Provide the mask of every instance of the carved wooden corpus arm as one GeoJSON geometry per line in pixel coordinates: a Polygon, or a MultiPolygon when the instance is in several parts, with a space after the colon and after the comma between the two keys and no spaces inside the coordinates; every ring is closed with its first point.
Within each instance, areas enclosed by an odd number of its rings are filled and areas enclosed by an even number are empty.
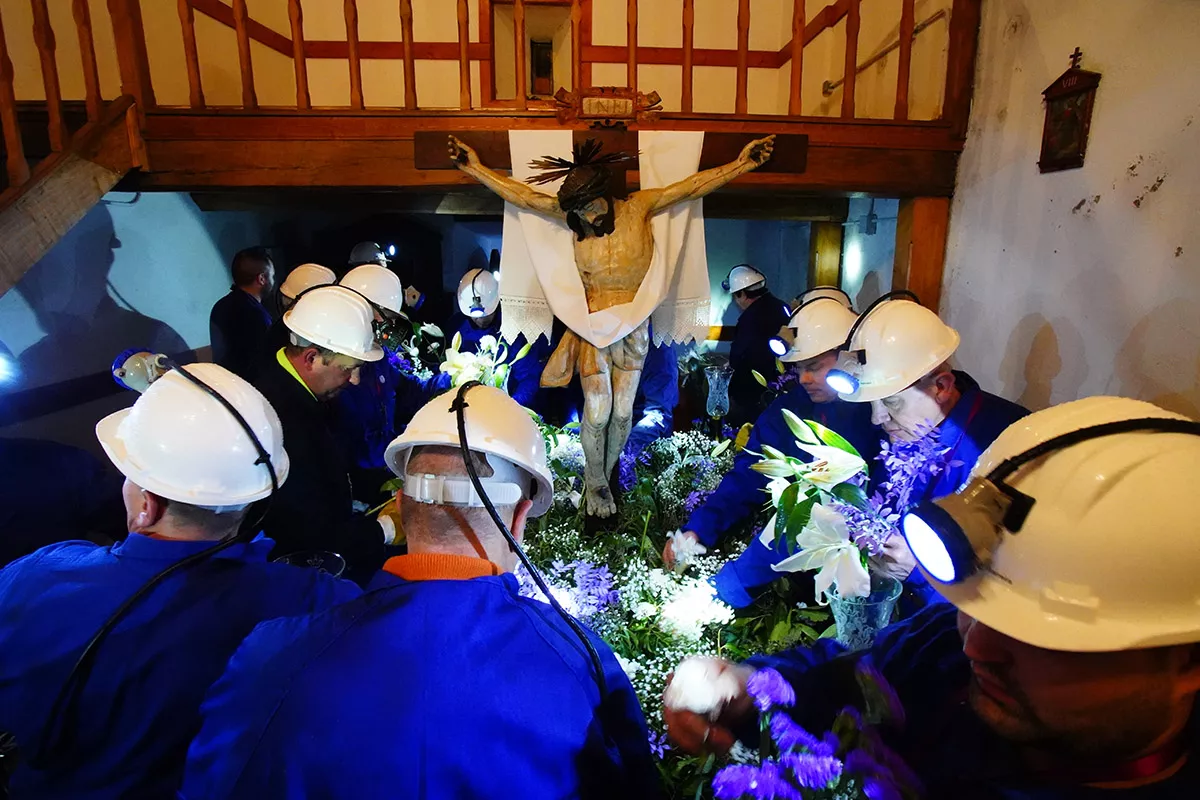
{"type": "MultiPolygon", "coordinates": [[[[663,210],[681,202],[699,199],[724,186],[736,178],[757,168],[761,164],[749,156],[749,146],[738,159],[727,164],[697,173],[663,188],[643,190],[636,194],[649,196],[651,213],[663,210]]],[[[763,162],[769,158],[773,136],[765,139],[766,155],[763,162]]]]}
{"type": "Polygon", "coordinates": [[[502,175],[480,163],[473,150],[459,143],[463,153],[463,158],[455,158],[451,144],[451,157],[458,168],[466,174],[506,201],[519,207],[558,219],[565,219],[565,215],[560,208],[556,198],[533,189],[524,183],[502,175]]]}

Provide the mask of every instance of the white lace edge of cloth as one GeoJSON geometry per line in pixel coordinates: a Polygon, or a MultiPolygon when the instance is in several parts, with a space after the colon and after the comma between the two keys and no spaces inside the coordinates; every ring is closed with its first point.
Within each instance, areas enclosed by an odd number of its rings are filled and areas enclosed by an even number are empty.
{"type": "MultiPolygon", "coordinates": [[[[706,298],[663,302],[652,314],[653,341],[656,346],[667,344],[684,344],[695,341],[704,341],[708,337],[711,300],[706,298]]],[[[547,300],[540,298],[529,298],[506,296],[501,298],[502,312],[501,335],[510,343],[523,333],[530,342],[543,335],[549,340],[552,334],[554,315],[547,300]]]]}

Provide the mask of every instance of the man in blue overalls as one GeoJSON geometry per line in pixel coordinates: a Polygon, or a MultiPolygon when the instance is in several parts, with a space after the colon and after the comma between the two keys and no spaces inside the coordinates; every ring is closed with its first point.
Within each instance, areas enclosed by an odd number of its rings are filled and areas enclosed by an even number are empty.
{"type": "Polygon", "coordinates": [[[262,395],[236,375],[213,363],[185,367],[238,411],[264,451],[261,458],[247,432],[217,398],[175,370],[156,380],[132,406],[100,421],[95,430],[105,452],[125,478],[123,497],[129,533],[123,541],[106,548],[82,540],[52,544],[0,570],[0,730],[15,735],[22,759],[10,786],[13,797],[62,798],[169,797],[180,785],[187,746],[198,728],[200,701],[244,637],[262,620],[317,611],[360,594],[355,586],[318,572],[266,561],[274,543],[266,538],[234,539],[252,503],[272,495],[272,466],[278,483],[285,482],[290,470],[278,416],[262,395]],[[115,625],[80,669],[74,669],[94,636],[111,621],[115,625]],[[157,575],[161,581],[123,614],[117,611],[157,575]],[[187,558],[195,562],[163,575],[187,558]]]}
{"type": "Polygon", "coordinates": [[[528,413],[499,389],[479,385],[441,395],[425,406],[387,450],[389,465],[405,482],[399,498],[409,553],[389,560],[364,597],[326,613],[262,626],[246,641],[208,697],[203,728],[191,746],[183,798],[506,798],[644,798],[658,794],[658,773],[649,750],[645,720],[629,681],[607,644],[590,632],[575,633],[548,604],[521,596],[513,573],[518,560],[467,474],[459,439],[459,409],[480,486],[515,541],[521,541],[527,518],[546,512],[553,498],[543,439],[528,413]],[[598,665],[581,644],[585,634],[596,652],[598,665]]]}
{"type": "MultiPolygon", "coordinates": [[[[884,738],[919,776],[929,800],[1189,800],[1200,796],[1200,713],[1195,709],[1200,682],[1200,633],[1195,576],[1200,567],[1200,534],[1190,493],[1200,474],[1200,441],[1195,424],[1142,401],[1097,396],[1038,412],[1003,432],[979,460],[971,487],[938,503],[950,521],[935,528],[905,525],[929,578],[947,599],[882,632],[872,648],[852,654],[830,638],[773,656],[757,656],[742,665],[710,663],[711,675],[743,682],[757,669],[775,668],[795,690],[792,718],[819,737],[843,707],[866,708],[855,669],[861,662],[880,672],[893,688],[908,717],[901,729],[883,729],[884,738]],[[1098,436],[1096,425],[1147,420],[1181,426],[1177,433],[1144,429],[1098,436]],[[1032,502],[1011,518],[1001,504],[985,507],[1007,490],[1032,502]],[[1075,445],[1059,444],[1037,458],[1030,450],[1062,435],[1087,436],[1075,445]],[[1013,457],[1026,463],[1003,479],[992,471],[1013,457]],[[946,543],[969,531],[971,541],[952,558],[946,543]]],[[[742,692],[736,692],[715,721],[679,709],[666,710],[669,735],[686,752],[726,751],[737,736],[758,740],[757,712],[742,692]]],[[[936,512],[925,509],[917,517],[932,520],[936,512]]]]}
{"type": "MultiPolygon", "coordinates": [[[[798,373],[799,385],[776,399],[757,419],[744,450],[735,458],[734,466],[707,501],[693,512],[685,526],[685,534],[711,548],[767,502],[768,478],[750,467],[759,461],[764,444],[798,458],[810,458],[796,446],[795,437],[787,426],[782,412],[785,408],[803,419],[814,419],[849,440],[869,464],[879,452],[879,431],[871,423],[869,409],[841,402],[825,382],[826,373],[836,364],[838,354],[857,318],[843,292],[824,286],[805,294],[787,326],[795,332],[790,350],[780,358],[798,373]]],[[[757,591],[782,576],[771,567],[789,555],[779,546],[767,547],[756,536],[740,557],[724,566],[714,580],[720,598],[734,607],[744,607],[752,601],[757,591]]],[[[675,558],[669,541],[662,555],[669,567],[675,558]]]]}
{"type": "Polygon", "coordinates": [[[733,267],[722,285],[729,292],[741,312],[730,348],[730,361],[733,371],[729,387],[730,411],[727,419],[733,424],[740,425],[754,420],[763,410],[764,388],[752,374],[757,372],[769,381],[775,376],[775,356],[770,347],[770,342],[787,323],[791,313],[783,301],[773,295],[767,287],[766,277],[747,263],[733,267]]]}
{"type": "MultiPolygon", "coordinates": [[[[960,335],[925,307],[906,299],[888,299],[870,308],[856,328],[841,365],[827,374],[827,380],[845,402],[871,407],[871,421],[882,429],[892,443],[911,441],[935,434],[947,452],[941,459],[942,468],[936,478],[914,488],[909,504],[934,500],[955,492],[965,483],[979,456],[1006,427],[1029,413],[1025,408],[982,390],[968,373],[951,369],[948,362],[960,343],[960,335]]],[[[913,571],[915,563],[902,537],[895,536],[885,546],[890,574],[905,581],[905,594],[901,601],[902,611],[909,612],[938,597],[919,573],[913,571]]]]}

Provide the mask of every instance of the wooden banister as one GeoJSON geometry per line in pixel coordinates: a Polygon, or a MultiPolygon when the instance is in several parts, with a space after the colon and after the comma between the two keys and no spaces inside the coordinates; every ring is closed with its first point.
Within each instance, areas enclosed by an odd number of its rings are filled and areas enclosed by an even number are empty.
{"type": "Polygon", "coordinates": [[[305,42],[303,32],[303,12],[300,0],[289,0],[289,16],[292,38],[292,52],[296,85],[297,109],[306,110],[311,109],[311,100],[308,82],[305,42]]]}
{"type": "Polygon", "coordinates": [[[683,0],[682,22],[683,26],[681,112],[690,113],[693,108],[693,61],[694,39],[695,0],[683,0]]]}
{"type": "Polygon", "coordinates": [[[178,0],[178,12],[181,23],[186,66],[188,75],[190,107],[195,108],[204,108],[206,104],[203,92],[196,39],[194,19],[194,11],[190,0],[178,0]]]}
{"type": "Polygon", "coordinates": [[[904,120],[908,119],[909,88],[911,68],[912,42],[914,36],[915,20],[915,0],[903,0],[901,19],[899,33],[899,45],[897,90],[894,116],[895,120],[904,120]]]}
{"type": "Polygon", "coordinates": [[[359,46],[359,36],[357,0],[344,0],[344,14],[347,38],[349,75],[350,83],[351,105],[355,109],[364,109],[364,103],[359,46]]]}
{"type": "Polygon", "coordinates": [[[39,56],[47,107],[49,143],[52,152],[62,152],[69,135],[63,117],[61,91],[56,60],[56,42],[50,19],[46,0],[31,0],[33,16],[33,35],[39,56]]]}
{"type": "Polygon", "coordinates": [[[582,11],[581,0],[572,0],[570,13],[572,50],[572,71],[571,76],[572,82],[571,89],[576,92],[581,88],[582,74],[582,11]]]}
{"type": "Polygon", "coordinates": [[[514,7],[515,71],[516,75],[515,90],[516,108],[523,110],[527,108],[527,96],[526,37],[525,33],[526,13],[524,0],[515,0],[514,7]]]}
{"type": "Polygon", "coordinates": [[[93,122],[99,119],[103,108],[103,102],[100,88],[90,9],[87,0],[73,0],[72,7],[81,56],[81,63],[85,87],[85,99],[88,121],[93,122]]]}
{"type": "Polygon", "coordinates": [[[855,114],[855,89],[857,69],[857,54],[860,24],[860,0],[850,0],[846,23],[846,38],[841,116],[845,118],[853,118],[855,114]]]}
{"type": "Polygon", "coordinates": [[[234,24],[238,47],[243,106],[248,109],[254,109],[258,106],[254,82],[250,43],[248,28],[248,19],[247,0],[233,0],[232,7],[234,24]]]}
{"type": "Polygon", "coordinates": [[[469,17],[468,0],[458,0],[457,13],[458,17],[459,81],[460,109],[468,109],[472,107],[471,92],[471,82],[469,52],[470,37],[469,30],[469,17]]]}
{"type": "Polygon", "coordinates": [[[955,136],[965,138],[969,116],[981,14],[981,0],[953,0],[949,30],[949,43],[947,61],[946,86],[942,117],[951,122],[955,136]]]}
{"type": "Polygon", "coordinates": [[[627,86],[636,91],[638,84],[638,0],[627,0],[627,86]]]}
{"type": "Polygon", "coordinates": [[[415,64],[413,48],[413,16],[411,0],[400,0],[399,9],[402,31],[402,48],[404,87],[404,100],[406,109],[413,110],[417,109],[417,91],[415,75],[415,64]]]}
{"type": "Polygon", "coordinates": [[[749,42],[750,12],[750,0],[739,0],[737,19],[737,55],[736,80],[735,113],[741,115],[747,114],[748,105],[748,64],[749,42]]]}
{"type": "Polygon", "coordinates": [[[136,102],[138,114],[142,114],[156,105],[155,97],[151,81],[145,34],[139,0],[108,0],[108,7],[112,23],[121,79],[122,94],[130,96],[136,102]]]}
{"type": "Polygon", "coordinates": [[[15,98],[13,65],[9,56],[2,18],[0,18],[0,126],[2,130],[6,156],[6,171],[10,187],[23,184],[29,179],[30,173],[24,154],[15,98]]]}
{"type": "Polygon", "coordinates": [[[794,0],[793,10],[791,50],[791,67],[788,115],[797,116],[802,115],[802,104],[803,50],[804,46],[806,19],[806,9],[805,0],[794,0]]]}

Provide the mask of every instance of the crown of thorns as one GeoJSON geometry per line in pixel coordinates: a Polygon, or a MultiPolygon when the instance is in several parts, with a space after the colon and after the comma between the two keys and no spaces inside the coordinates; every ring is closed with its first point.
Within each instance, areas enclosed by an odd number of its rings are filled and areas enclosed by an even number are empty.
{"type": "Polygon", "coordinates": [[[600,154],[601,145],[599,141],[590,138],[573,146],[573,158],[569,159],[553,156],[547,156],[530,162],[529,166],[542,172],[528,179],[527,183],[539,185],[565,179],[557,194],[564,211],[585,204],[594,198],[603,196],[608,193],[608,185],[611,178],[610,165],[631,160],[636,156],[622,152],[600,154]]]}

